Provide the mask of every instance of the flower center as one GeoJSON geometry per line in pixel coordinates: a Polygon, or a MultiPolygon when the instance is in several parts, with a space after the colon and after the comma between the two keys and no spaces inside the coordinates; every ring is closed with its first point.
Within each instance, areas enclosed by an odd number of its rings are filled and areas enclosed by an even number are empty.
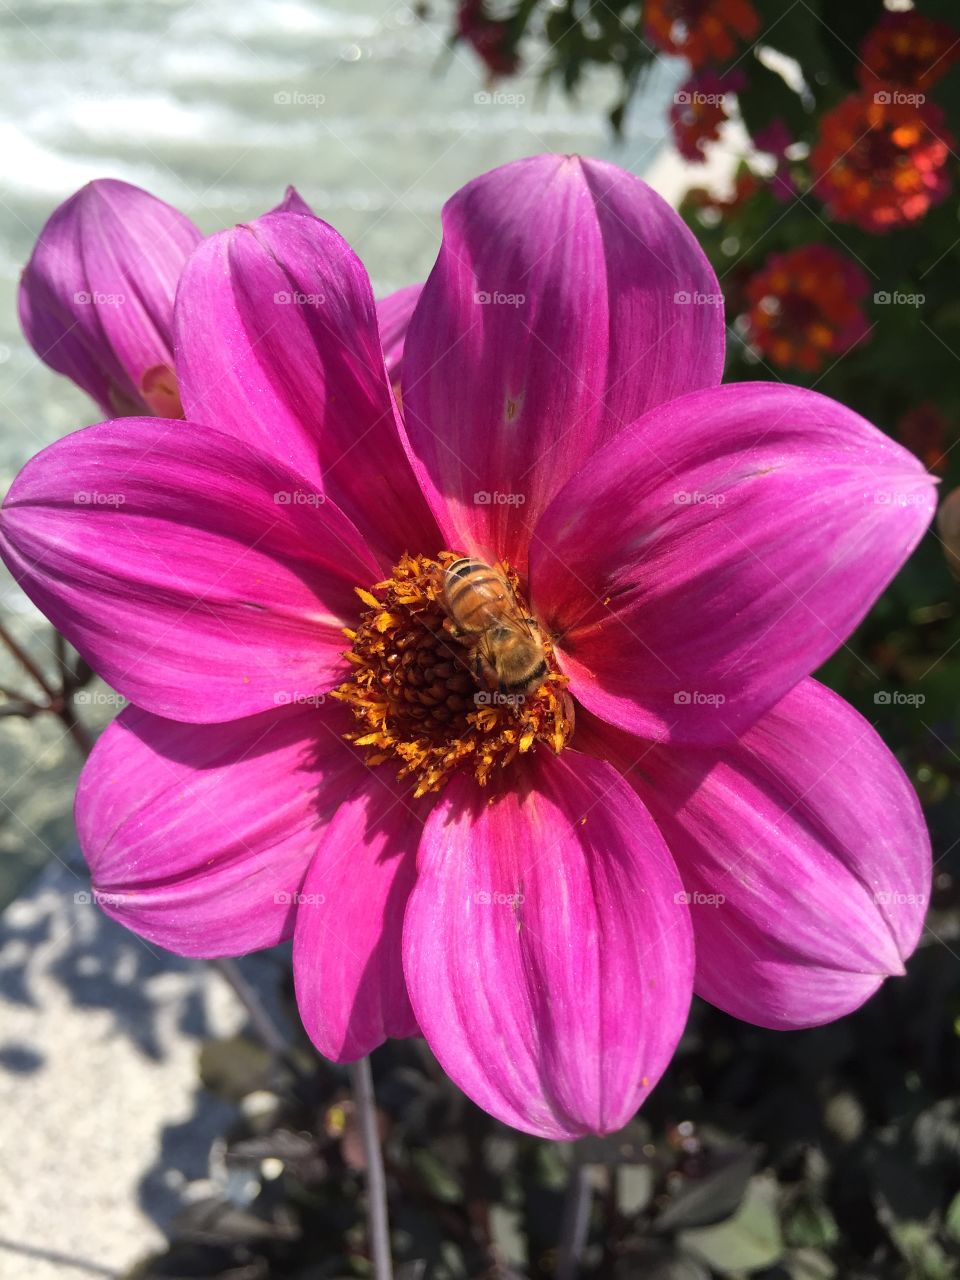
{"type": "Polygon", "coordinates": [[[470,768],[480,785],[486,785],[492,773],[543,742],[558,754],[573,734],[573,702],[566,690],[567,678],[559,671],[550,639],[541,633],[520,597],[517,575],[505,564],[493,567],[443,551],[435,558],[404,555],[389,579],[357,592],[365,606],[356,629],[345,629],[353,647],[345,654],[354,671],[331,695],[349,706],[358,724],[346,737],[356,745],[368,749],[367,764],[376,765],[395,759],[401,765],[397,777],[414,779],[416,796],[440,790],[456,769],[470,768]]]}

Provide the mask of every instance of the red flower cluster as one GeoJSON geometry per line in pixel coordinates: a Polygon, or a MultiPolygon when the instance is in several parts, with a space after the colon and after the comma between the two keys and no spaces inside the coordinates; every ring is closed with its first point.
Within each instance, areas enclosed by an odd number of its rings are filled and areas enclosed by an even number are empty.
{"type": "Polygon", "coordinates": [[[645,32],[651,43],[666,52],[686,57],[695,71],[709,63],[724,62],[732,56],[740,42],[752,39],[760,28],[760,19],[750,0],[649,0],[644,7],[645,32]]]}
{"type": "Polygon", "coordinates": [[[896,431],[897,438],[920,459],[929,470],[939,474],[946,472],[947,439],[951,422],[937,405],[929,401],[925,401],[906,412],[899,420],[896,431]]]}
{"type": "Polygon", "coordinates": [[[458,10],[457,25],[457,36],[470,45],[489,70],[492,76],[513,74],[519,69],[520,59],[513,45],[510,21],[493,18],[487,14],[484,0],[461,0],[458,10]]]}
{"type": "Polygon", "coordinates": [[[747,166],[741,166],[736,175],[732,191],[721,197],[703,187],[691,187],[685,195],[681,211],[687,208],[709,211],[715,218],[723,214],[728,215],[741,208],[764,184],[747,166]]]}
{"type": "Polygon", "coordinates": [[[811,151],[812,189],[837,220],[853,223],[870,232],[882,232],[913,222],[946,197],[950,186],[945,167],[953,140],[944,128],[942,112],[934,105],[905,102],[893,85],[886,89],[850,95],[821,118],[819,139],[811,151]]]}
{"type": "Polygon", "coordinates": [[[842,354],[863,337],[868,327],[862,304],[869,287],[867,277],[857,266],[830,245],[812,244],[770,256],[746,286],[746,336],[752,346],[778,366],[792,366],[810,372],[820,369],[826,357],[842,354]]]}
{"type": "Polygon", "coordinates": [[[930,18],[913,10],[886,13],[869,32],[861,47],[858,80],[866,88],[885,83],[922,90],[928,89],[948,72],[960,56],[960,33],[947,24],[930,18]]]}
{"type": "Polygon", "coordinates": [[[741,73],[721,75],[714,71],[707,71],[689,78],[675,95],[670,111],[670,121],[675,145],[682,156],[689,161],[700,162],[705,159],[705,151],[708,144],[719,139],[721,125],[730,118],[726,105],[731,95],[744,86],[745,78],[741,73]]]}

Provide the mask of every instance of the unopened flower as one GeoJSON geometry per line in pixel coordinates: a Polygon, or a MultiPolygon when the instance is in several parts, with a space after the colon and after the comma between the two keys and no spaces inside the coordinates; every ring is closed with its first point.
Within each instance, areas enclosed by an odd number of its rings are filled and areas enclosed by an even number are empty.
{"type": "Polygon", "coordinates": [[[714,71],[707,71],[689,78],[674,96],[669,115],[674,143],[681,155],[688,160],[696,162],[703,161],[708,144],[719,139],[721,126],[731,117],[728,108],[733,99],[733,95],[743,87],[746,78],[741,74],[721,75],[714,71]]]}
{"type": "MultiPolygon", "coordinates": [[[[23,332],[39,357],[54,370],[69,377],[111,417],[144,414],[178,418],[182,413],[174,358],[173,327],[174,298],[183,266],[203,235],[184,214],[141,188],[114,179],[99,179],[86,185],[57,208],[42,229],[20,282],[19,309],[23,332]]],[[[381,300],[385,350],[389,368],[398,378],[403,329],[420,286],[411,286],[381,300]]],[[[291,185],[274,212],[313,213],[291,185]]]]}
{"type": "Polygon", "coordinates": [[[103,735],[85,769],[76,803],[79,836],[105,909],[148,939],[190,956],[237,954],[293,936],[297,998],[307,1031],[326,1056],[350,1061],[392,1036],[424,1035],[448,1074],[481,1106],[519,1129],[560,1138],[621,1127],[657,1082],[682,1034],[693,987],[725,1010],[770,1027],[823,1023],[857,1006],[902,966],[920,934],[931,859],[916,799],[898,764],[858,713],[807,676],[857,624],[923,533],[932,514],[932,483],[915,458],[835,401],[778,383],[720,386],[725,330],[718,283],[681,219],[636,177],[597,161],[551,155],[522,160],[473,180],[445,206],[443,245],[405,333],[401,420],[381,354],[373,296],[362,264],[333,229],[304,214],[275,213],[201,243],[183,272],[174,320],[186,426],[148,417],[90,427],[44,450],[15,480],[0,517],[3,557],[28,594],[131,705],[103,735]],[[466,579],[498,602],[492,620],[463,602],[466,579]],[[527,661],[517,682],[497,673],[520,636],[527,661]],[[78,504],[72,495],[93,488],[123,493],[123,505],[78,504]],[[309,301],[277,306],[279,289],[309,301]]]}
{"type": "Polygon", "coordinates": [[[648,0],[643,9],[644,30],[650,41],[665,52],[686,57],[693,68],[698,69],[710,63],[726,62],[742,42],[753,40],[760,28],[760,19],[750,0],[648,0]]]}
{"type": "Polygon", "coordinates": [[[928,90],[951,70],[960,56],[960,31],[943,22],[913,10],[883,13],[864,39],[857,68],[858,79],[865,88],[897,86],[923,91],[928,90]]]}
{"type": "Polygon", "coordinates": [[[780,367],[792,366],[810,372],[821,368],[826,359],[846,352],[864,337],[869,328],[863,307],[870,285],[863,271],[841,252],[826,244],[813,244],[771,255],[746,285],[746,338],[756,350],[780,367]]]}
{"type": "Polygon", "coordinates": [[[169,204],[134,186],[111,178],[91,182],[57,208],[44,227],[22,276],[19,301],[21,323],[28,340],[45,363],[75,381],[109,416],[156,413],[170,418],[181,415],[174,366],[172,328],[174,296],[182,265],[202,236],[192,222],[169,204]]]}
{"type": "Polygon", "coordinates": [[[881,233],[917,220],[947,196],[950,184],[946,166],[953,141],[943,125],[943,114],[934,104],[905,102],[891,88],[887,91],[867,92],[850,95],[821,118],[819,139],[811,151],[812,190],[837,220],[853,223],[870,232],[881,233]]]}

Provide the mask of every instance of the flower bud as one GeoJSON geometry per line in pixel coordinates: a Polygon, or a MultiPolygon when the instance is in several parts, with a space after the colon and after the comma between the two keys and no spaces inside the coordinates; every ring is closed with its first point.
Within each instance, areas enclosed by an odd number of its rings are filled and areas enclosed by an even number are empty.
{"type": "Polygon", "coordinates": [[[56,209],[42,230],[22,277],[19,299],[20,320],[27,339],[43,361],[86,391],[109,417],[149,414],[182,417],[173,360],[173,303],[183,263],[203,236],[188,218],[169,205],[135,186],[109,178],[90,182],[56,209]]]}

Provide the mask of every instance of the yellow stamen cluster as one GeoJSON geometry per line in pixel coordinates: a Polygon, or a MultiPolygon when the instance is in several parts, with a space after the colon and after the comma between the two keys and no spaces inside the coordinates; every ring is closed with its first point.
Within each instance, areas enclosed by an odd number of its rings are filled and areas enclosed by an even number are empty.
{"type": "MultiPolygon", "coordinates": [[[[443,569],[458,557],[454,552],[441,552],[437,559],[404,555],[389,579],[357,593],[366,607],[356,628],[345,630],[352,646],[345,656],[354,667],[352,675],[331,695],[351,707],[359,727],[345,736],[357,746],[370,749],[366,762],[372,766],[396,759],[401,765],[397,776],[415,778],[415,796],[439,790],[457,768],[470,767],[481,786],[487,783],[495,768],[505,768],[517,755],[532,751],[540,741],[559,754],[573,732],[573,704],[565,689],[567,678],[559,672],[549,639],[543,638],[550,674],[538,690],[523,701],[504,705],[477,682],[470,669],[468,649],[457,635],[442,603],[443,569]]],[[[513,587],[517,577],[504,567],[513,587]]]]}

